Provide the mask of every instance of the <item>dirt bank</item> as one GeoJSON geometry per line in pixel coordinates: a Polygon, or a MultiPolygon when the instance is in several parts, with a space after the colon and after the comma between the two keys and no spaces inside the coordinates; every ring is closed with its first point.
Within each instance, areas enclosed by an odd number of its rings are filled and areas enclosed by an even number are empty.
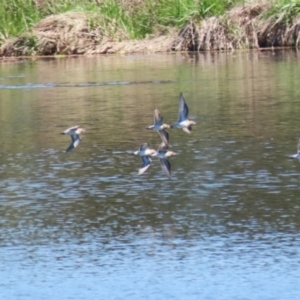
{"type": "Polygon", "coordinates": [[[263,17],[264,13],[268,10],[269,3],[268,2],[251,3],[236,7],[220,18],[213,17],[197,22],[193,20],[179,31],[142,40],[129,40],[120,33],[116,32],[110,36],[105,36],[101,28],[91,29],[88,23],[88,17],[83,13],[70,12],[64,14],[47,17],[36,24],[31,31],[5,42],[0,49],[0,56],[56,55],[87,54],[128,53],[142,52],[147,53],[175,51],[199,51],[245,49],[268,47],[298,47],[299,41],[300,18],[294,20],[292,24],[288,25],[283,20],[263,17]]]}

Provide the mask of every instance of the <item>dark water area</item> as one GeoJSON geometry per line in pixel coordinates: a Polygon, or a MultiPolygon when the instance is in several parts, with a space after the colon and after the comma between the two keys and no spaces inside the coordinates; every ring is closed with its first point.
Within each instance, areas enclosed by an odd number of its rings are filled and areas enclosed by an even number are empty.
{"type": "Polygon", "coordinates": [[[0,68],[0,296],[4,299],[231,299],[300,299],[300,205],[299,188],[300,164],[298,160],[288,159],[288,155],[295,154],[300,131],[298,122],[300,113],[300,75],[299,54],[293,51],[282,51],[223,53],[77,57],[54,59],[21,60],[17,62],[1,62],[0,68]],[[176,122],[178,114],[179,92],[184,92],[189,108],[190,118],[197,122],[190,135],[178,129],[169,129],[171,149],[179,154],[170,158],[172,166],[172,180],[165,177],[156,158],[145,174],[138,176],[141,160],[132,154],[145,141],[154,149],[161,143],[158,133],[144,129],[153,123],[153,110],[158,107],[166,123],[176,122]],[[69,136],[59,135],[64,129],[77,124],[87,129],[79,147],[68,153],[64,152],[71,142],[69,136]]]}

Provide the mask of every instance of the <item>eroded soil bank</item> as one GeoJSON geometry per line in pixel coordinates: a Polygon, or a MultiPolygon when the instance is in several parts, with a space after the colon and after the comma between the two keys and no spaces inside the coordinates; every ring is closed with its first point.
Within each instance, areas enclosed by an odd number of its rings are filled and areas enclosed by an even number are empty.
{"type": "Polygon", "coordinates": [[[283,19],[271,17],[266,19],[265,13],[269,8],[267,3],[250,3],[236,7],[221,17],[211,17],[198,22],[192,20],[178,32],[171,28],[167,34],[141,40],[126,40],[119,41],[120,37],[116,34],[115,36],[105,36],[100,28],[90,29],[87,16],[83,13],[71,12],[47,17],[36,24],[31,31],[13,39],[8,40],[0,47],[0,56],[56,55],[87,54],[128,53],[148,53],[174,51],[199,51],[245,49],[268,47],[297,47],[299,43],[300,18],[295,18],[293,22],[288,23],[283,19]]]}

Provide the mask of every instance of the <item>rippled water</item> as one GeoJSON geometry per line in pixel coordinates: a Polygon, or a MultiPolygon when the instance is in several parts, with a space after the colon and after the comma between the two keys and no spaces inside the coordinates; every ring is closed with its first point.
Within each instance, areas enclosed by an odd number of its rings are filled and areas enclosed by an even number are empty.
{"type": "Polygon", "coordinates": [[[248,52],[190,55],[167,55],[101,56],[54,59],[22,60],[15,62],[3,61],[0,65],[0,249],[0,295],[7,299],[300,299],[300,259],[300,219],[299,188],[300,162],[286,158],[290,154],[295,154],[299,134],[298,123],[300,108],[298,53],[290,51],[272,52],[248,52]],[[169,131],[172,148],[178,155],[170,159],[172,166],[172,181],[165,176],[157,159],[143,176],[136,175],[142,161],[132,153],[145,141],[155,148],[161,143],[157,134],[144,128],[153,123],[153,110],[158,107],[167,123],[176,122],[178,111],[178,99],[180,91],[184,93],[190,109],[190,118],[197,122],[191,135],[175,129],[169,131]],[[64,152],[70,142],[69,137],[60,135],[61,131],[78,123],[87,130],[79,147],[69,153],[64,152]]]}

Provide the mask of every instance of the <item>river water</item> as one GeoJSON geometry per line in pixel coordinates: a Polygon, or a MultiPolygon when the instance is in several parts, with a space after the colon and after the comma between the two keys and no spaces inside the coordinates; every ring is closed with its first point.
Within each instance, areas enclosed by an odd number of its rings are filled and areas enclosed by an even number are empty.
{"type": "Polygon", "coordinates": [[[299,190],[300,162],[286,157],[295,153],[299,135],[300,95],[300,76],[299,53],[292,51],[248,52],[226,53],[133,55],[125,56],[100,56],[47,59],[26,59],[15,61],[2,61],[0,69],[0,295],[2,299],[227,299],[233,300],[264,299],[300,299],[300,203],[299,190]],[[153,110],[158,107],[166,123],[176,122],[178,113],[179,92],[184,92],[189,108],[190,118],[197,122],[190,135],[178,129],[169,130],[171,149],[179,154],[170,158],[172,166],[172,180],[168,179],[162,171],[158,159],[153,159],[151,167],[142,176],[137,175],[142,161],[132,153],[145,141],[155,149],[161,141],[158,134],[145,128],[153,123],[153,110]],[[69,136],[59,135],[62,130],[77,124],[87,129],[79,147],[68,153],[63,152],[71,142],[69,136]]]}

